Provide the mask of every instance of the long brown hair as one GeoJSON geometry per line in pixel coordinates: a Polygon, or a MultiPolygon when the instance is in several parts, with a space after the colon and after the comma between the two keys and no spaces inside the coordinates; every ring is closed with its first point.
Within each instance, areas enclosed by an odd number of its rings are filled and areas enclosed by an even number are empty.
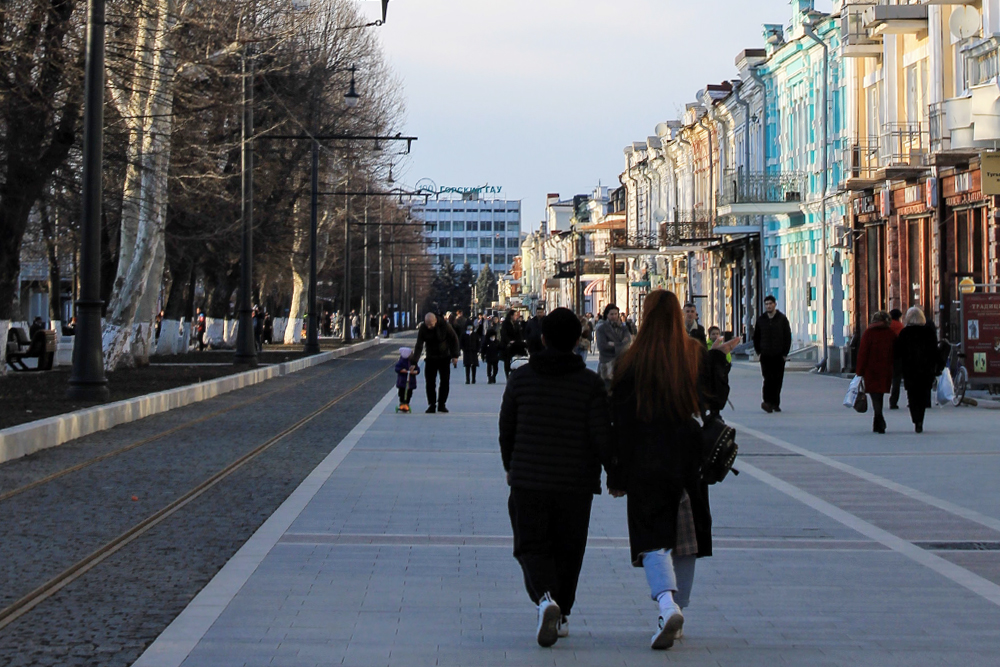
{"type": "Polygon", "coordinates": [[[669,416],[676,420],[685,419],[698,412],[698,387],[699,365],[704,351],[700,342],[690,337],[685,328],[681,306],[675,294],[666,290],[654,290],[645,297],[642,324],[631,346],[615,364],[614,371],[615,383],[629,375],[633,376],[638,418],[651,422],[658,416],[669,416]]]}

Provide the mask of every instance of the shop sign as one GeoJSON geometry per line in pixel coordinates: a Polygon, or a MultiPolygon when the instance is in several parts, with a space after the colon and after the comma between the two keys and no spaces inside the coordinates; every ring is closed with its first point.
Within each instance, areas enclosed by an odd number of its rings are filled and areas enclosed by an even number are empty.
{"type": "Polygon", "coordinates": [[[924,184],[924,202],[926,207],[930,209],[936,209],[938,205],[938,179],[935,177],[929,177],[924,184]]]}
{"type": "Polygon", "coordinates": [[[919,185],[914,185],[905,187],[903,193],[903,202],[906,204],[910,204],[920,202],[922,198],[921,193],[921,189],[919,185]]]}
{"type": "Polygon", "coordinates": [[[954,189],[955,193],[960,193],[967,192],[972,189],[972,176],[971,172],[962,172],[955,175],[954,180],[954,189]]]}
{"type": "Polygon", "coordinates": [[[856,216],[873,214],[876,212],[875,199],[874,195],[867,195],[865,196],[856,197],[853,201],[853,211],[856,216]]]}
{"type": "Polygon", "coordinates": [[[882,218],[888,218],[891,214],[891,208],[892,202],[890,189],[884,188],[879,191],[879,207],[882,218]]]}
{"type": "Polygon", "coordinates": [[[985,152],[981,154],[981,190],[986,195],[1000,195],[1000,152],[985,152]]]}
{"type": "Polygon", "coordinates": [[[946,199],[946,204],[950,207],[954,207],[977,203],[986,199],[986,195],[979,191],[973,192],[965,192],[946,199]]]}
{"type": "Polygon", "coordinates": [[[1000,293],[968,293],[962,295],[963,329],[963,340],[966,357],[966,367],[971,380],[975,380],[996,382],[1000,381],[1000,293]]]}

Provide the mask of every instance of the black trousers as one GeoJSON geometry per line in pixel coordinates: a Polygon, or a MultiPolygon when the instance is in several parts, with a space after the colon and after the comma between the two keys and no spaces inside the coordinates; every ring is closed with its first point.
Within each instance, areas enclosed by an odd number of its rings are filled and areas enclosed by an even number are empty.
{"type": "Polygon", "coordinates": [[[471,378],[471,383],[475,383],[477,367],[476,366],[467,365],[465,368],[466,382],[469,383],[471,378]]]}
{"type": "Polygon", "coordinates": [[[495,382],[496,378],[498,374],[499,366],[499,361],[487,361],[487,376],[489,382],[495,382]]]}
{"type": "Polygon", "coordinates": [[[425,380],[427,400],[430,407],[439,406],[445,406],[449,395],[450,385],[450,360],[446,359],[425,359],[425,380]],[[437,376],[440,375],[440,390],[436,391],[437,376]]]}
{"type": "Polygon", "coordinates": [[[889,404],[891,408],[898,407],[898,402],[900,394],[900,390],[902,381],[902,375],[901,368],[899,363],[894,363],[894,368],[890,394],[889,399],[889,404]]]}
{"type": "Polygon", "coordinates": [[[589,493],[558,491],[538,491],[511,487],[508,505],[514,539],[513,555],[522,567],[526,589],[531,600],[536,604],[545,593],[549,593],[564,615],[569,615],[573,606],[587,541],[593,495],[589,493]]]}
{"type": "Polygon", "coordinates": [[[762,396],[762,400],[772,406],[780,406],[782,388],[785,365],[785,361],[783,356],[773,355],[761,355],[760,360],[761,370],[763,379],[762,396]]]}
{"type": "Polygon", "coordinates": [[[905,383],[906,392],[909,410],[913,425],[923,425],[926,409],[931,405],[931,391],[933,384],[933,379],[929,382],[921,382],[917,381],[905,383]]]}
{"type": "Polygon", "coordinates": [[[399,401],[400,405],[408,405],[411,399],[413,391],[409,386],[404,387],[397,387],[398,391],[399,401]]]}
{"type": "Polygon", "coordinates": [[[503,361],[505,376],[505,378],[509,377],[511,370],[511,366],[512,356],[509,352],[503,355],[503,361]]]}

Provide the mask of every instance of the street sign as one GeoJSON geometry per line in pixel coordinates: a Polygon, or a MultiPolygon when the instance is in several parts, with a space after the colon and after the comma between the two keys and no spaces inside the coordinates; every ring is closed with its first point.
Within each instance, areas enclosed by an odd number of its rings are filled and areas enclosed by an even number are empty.
{"type": "Polygon", "coordinates": [[[959,287],[960,291],[964,294],[970,294],[976,292],[976,285],[974,280],[970,277],[964,277],[959,283],[959,287]]]}

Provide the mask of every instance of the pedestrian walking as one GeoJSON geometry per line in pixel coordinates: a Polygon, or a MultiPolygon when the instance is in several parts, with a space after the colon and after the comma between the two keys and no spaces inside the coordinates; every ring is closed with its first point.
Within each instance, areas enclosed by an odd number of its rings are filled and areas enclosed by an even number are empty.
{"type": "MultiPolygon", "coordinates": [[[[889,401],[889,406],[890,410],[898,409],[898,401],[900,393],[902,378],[901,365],[899,361],[894,359],[893,375],[889,401]]],[[[892,309],[890,312],[890,321],[889,326],[894,333],[898,336],[904,328],[902,321],[902,311],[898,309],[892,309]]]]}
{"type": "Polygon", "coordinates": [[[254,307],[252,313],[253,331],[256,351],[261,353],[263,342],[264,318],[259,309],[259,307],[254,307]]]}
{"type": "Polygon", "coordinates": [[[861,337],[855,374],[863,378],[865,392],[870,395],[874,414],[873,421],[873,432],[882,434],[886,433],[886,422],[883,415],[884,395],[892,390],[894,370],[894,347],[897,336],[890,325],[890,315],[884,311],[877,311],[872,317],[872,322],[861,337]]]}
{"type": "Polygon", "coordinates": [[[453,329],[460,335],[464,332],[469,321],[465,316],[463,309],[456,309],[453,324],[453,329]]]}
{"type": "Polygon", "coordinates": [[[614,425],[613,458],[617,463],[608,473],[608,491],[615,497],[627,496],[627,512],[632,566],[643,567],[652,598],[659,606],[656,629],[651,642],[651,649],[668,649],[683,635],[683,610],[689,604],[697,558],[712,556],[712,523],[707,485],[700,479],[701,426],[694,417],[722,410],[729,395],[728,374],[731,366],[724,357],[741,341],[738,337],[728,342],[717,341],[711,351],[689,335],[678,299],[671,291],[654,290],[644,298],[644,326],[629,349],[616,364],[612,405],[614,425]]]}
{"type": "Polygon", "coordinates": [[[537,306],[535,312],[535,316],[529,319],[524,326],[524,337],[529,355],[541,351],[544,347],[542,340],[542,325],[545,315],[545,308],[542,306],[537,306]]]}
{"type": "Polygon", "coordinates": [[[513,309],[508,311],[500,327],[499,336],[502,352],[502,357],[504,364],[505,378],[509,378],[511,370],[511,362],[514,357],[527,353],[519,312],[513,309]]]}
{"type": "Polygon", "coordinates": [[[610,393],[613,378],[615,361],[627,350],[632,340],[632,335],[620,320],[620,312],[615,304],[609,304],[604,308],[603,319],[598,325],[595,331],[595,340],[599,357],[598,374],[604,380],[606,388],[610,393]]]}
{"type": "Polygon", "coordinates": [[[476,374],[479,363],[479,354],[482,347],[482,337],[476,330],[472,322],[468,321],[460,339],[460,344],[462,352],[463,365],[465,369],[466,380],[466,384],[476,384],[476,374]]]}
{"type": "Polygon", "coordinates": [[[412,357],[412,365],[417,365],[426,346],[426,358],[424,366],[426,393],[428,401],[427,413],[449,413],[446,405],[450,388],[450,365],[456,368],[460,350],[459,339],[445,319],[440,320],[432,313],[427,313],[422,324],[418,328],[417,340],[412,357]],[[440,389],[436,388],[438,376],[440,379],[440,389]]]}
{"type": "Polygon", "coordinates": [[[521,565],[529,598],[537,605],[536,641],[542,646],[550,646],[569,633],[568,620],[574,604],[579,575],[585,553],[593,495],[601,493],[601,467],[609,465],[608,449],[611,426],[607,397],[602,381],[572,351],[581,333],[578,319],[569,309],[557,308],[543,320],[544,349],[531,356],[527,365],[512,372],[504,393],[499,418],[499,443],[510,492],[508,506],[514,539],[513,555],[521,565]]]}
{"type": "Polygon", "coordinates": [[[203,351],[206,346],[206,318],[204,313],[200,308],[196,308],[196,328],[199,351],[203,351]]]}
{"type": "Polygon", "coordinates": [[[754,348],[759,357],[763,379],[761,408],[767,413],[780,412],[781,392],[786,361],[791,347],[791,332],[790,325],[784,314],[777,310],[776,300],[771,294],[764,298],[765,312],[757,318],[756,327],[753,333],[754,348]]]}
{"type": "Polygon", "coordinates": [[[584,316],[580,316],[581,330],[581,335],[574,350],[574,352],[586,362],[591,347],[593,336],[593,330],[590,321],[584,316]]]}
{"type": "Polygon", "coordinates": [[[351,338],[355,339],[360,337],[361,333],[361,320],[359,316],[356,311],[352,311],[351,314],[350,324],[351,328],[351,338]]]}
{"type": "Polygon", "coordinates": [[[904,318],[904,327],[895,341],[894,358],[899,361],[909,409],[916,433],[922,433],[926,409],[931,405],[931,390],[936,376],[939,357],[936,336],[934,330],[926,326],[926,317],[919,307],[910,307],[904,318]]]}
{"type": "Polygon", "coordinates": [[[395,366],[396,378],[396,386],[398,391],[399,401],[397,412],[410,413],[410,408],[409,404],[414,390],[416,389],[417,381],[416,377],[419,373],[419,367],[411,361],[413,351],[407,347],[401,347],[399,350],[400,357],[395,366]]]}
{"type": "Polygon", "coordinates": [[[497,337],[497,332],[493,329],[488,329],[483,343],[482,352],[482,357],[487,366],[487,370],[488,384],[495,384],[498,372],[501,353],[501,347],[497,337]]]}
{"type": "Polygon", "coordinates": [[[387,314],[383,314],[381,318],[380,331],[383,338],[389,338],[389,330],[390,322],[389,318],[387,314]]]}

